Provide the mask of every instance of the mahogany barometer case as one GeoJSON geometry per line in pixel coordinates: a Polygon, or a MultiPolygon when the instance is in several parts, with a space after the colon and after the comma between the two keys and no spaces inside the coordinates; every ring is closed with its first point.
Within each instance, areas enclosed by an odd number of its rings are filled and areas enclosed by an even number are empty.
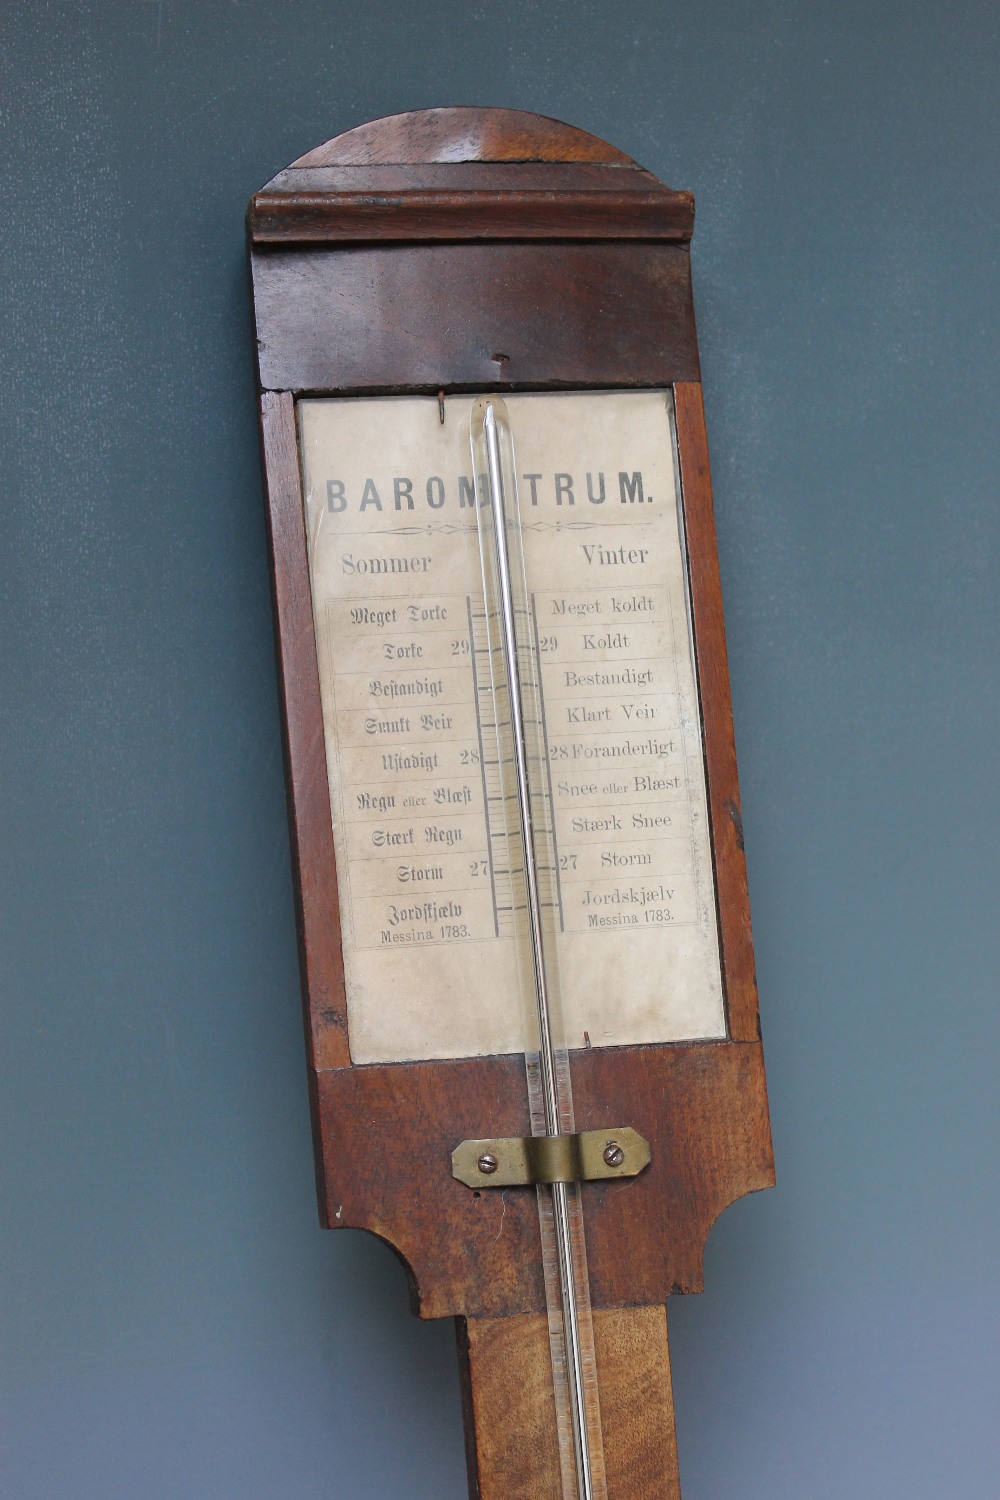
{"type": "Polygon", "coordinates": [[[414,112],[359,126],[303,155],[253,196],[248,215],[267,508],[319,1198],[324,1225],[366,1229],[388,1242],[406,1265],[415,1312],[457,1319],[470,1494],[490,1500],[662,1500],[679,1495],[665,1308],[668,1296],[701,1290],[703,1248],[713,1221],[735,1198],[773,1183],[721,600],[690,276],[693,197],[667,187],[611,145],[556,121],[511,110],[456,108],[414,112]]]}

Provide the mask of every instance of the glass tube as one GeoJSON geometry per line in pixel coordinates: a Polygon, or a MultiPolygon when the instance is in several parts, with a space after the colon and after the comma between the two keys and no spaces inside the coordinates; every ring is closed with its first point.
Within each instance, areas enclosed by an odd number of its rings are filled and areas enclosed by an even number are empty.
{"type": "MultiPolygon", "coordinates": [[[[505,829],[515,935],[520,963],[527,1080],[533,1134],[551,1136],[575,1131],[569,1061],[561,1013],[556,936],[556,866],[539,687],[539,656],[524,557],[523,530],[509,417],[503,400],[486,396],[473,404],[471,434],[477,525],[497,759],[496,795],[505,829]]],[[[559,1182],[537,1188],[564,1500],[606,1500],[599,1403],[580,1188],[579,1184],[559,1182]]]]}

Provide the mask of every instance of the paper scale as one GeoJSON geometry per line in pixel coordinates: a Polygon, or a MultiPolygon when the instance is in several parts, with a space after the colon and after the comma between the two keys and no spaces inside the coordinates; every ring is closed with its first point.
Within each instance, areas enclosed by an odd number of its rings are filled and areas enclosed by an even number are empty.
{"type": "Polygon", "coordinates": [[[698,1290],[709,1226],[731,1200],[773,1182],[688,255],[693,205],[595,138],[539,117],[495,110],[433,110],[373,123],[316,148],[254,197],[250,219],[264,451],[321,1213],[327,1225],[364,1227],[390,1242],[407,1265],[415,1311],[458,1319],[471,1493],[487,1500],[653,1500],[678,1494],[664,1303],[669,1294],[698,1290]]]}

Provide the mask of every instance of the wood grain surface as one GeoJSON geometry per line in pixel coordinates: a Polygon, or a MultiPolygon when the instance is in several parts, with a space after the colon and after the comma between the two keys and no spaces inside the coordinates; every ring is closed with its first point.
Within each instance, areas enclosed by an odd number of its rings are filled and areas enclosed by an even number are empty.
{"type": "MultiPolygon", "coordinates": [[[[327,1224],[370,1229],[394,1248],[409,1269],[414,1310],[426,1318],[458,1314],[496,1316],[545,1307],[535,1191],[531,1188],[471,1190],[451,1177],[451,1151],[464,1139],[525,1134],[530,1129],[523,1057],[513,1056],[320,1070],[317,1079],[318,1128],[323,1141],[327,1224]]],[[[600,1128],[622,1119],[649,1139],[653,1161],[635,1180],[587,1183],[582,1187],[593,1305],[664,1302],[669,1294],[702,1290],[704,1246],[711,1226],[729,1202],[774,1182],[760,1044],[718,1042],[584,1050],[570,1055],[577,1128],[600,1128]]]]}
{"type": "Polygon", "coordinates": [[[263,388],[330,394],[388,391],[653,387],[699,379],[687,246],[662,242],[614,241],[549,243],[527,240],[322,247],[256,247],[252,259],[260,380],[263,388]]]}
{"type": "MultiPolygon", "coordinates": [[[[457,1321],[471,1495],[480,1500],[562,1500],[547,1320],[543,1313],[496,1319],[478,1318],[457,1321]]],[[[609,1499],[680,1500],[676,1441],[665,1307],[652,1305],[594,1312],[595,1361],[598,1371],[604,1457],[609,1499]]]]}
{"type": "Polygon", "coordinates": [[[472,161],[527,163],[543,161],[566,162],[607,162],[633,164],[627,155],[601,139],[554,119],[517,110],[458,106],[400,113],[362,124],[314,148],[291,164],[296,168],[342,164],[399,163],[458,163],[472,161]]]}
{"type": "Polygon", "coordinates": [[[703,724],[704,748],[729,1035],[736,1041],[760,1040],[757,987],[754,960],[721,588],[701,385],[679,381],[674,388],[676,430],[688,551],[693,623],[703,724]]]}
{"type": "Polygon", "coordinates": [[[277,658],[285,737],[286,777],[299,922],[302,977],[312,1069],[349,1066],[339,904],[323,724],[293,400],[288,394],[264,394],[260,402],[277,658]]]}

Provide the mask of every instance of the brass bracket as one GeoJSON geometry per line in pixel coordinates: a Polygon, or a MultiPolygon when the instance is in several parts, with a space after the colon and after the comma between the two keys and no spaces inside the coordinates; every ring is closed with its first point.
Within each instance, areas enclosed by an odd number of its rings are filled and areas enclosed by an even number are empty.
{"type": "Polygon", "coordinates": [[[603,1130],[590,1130],[582,1133],[463,1141],[452,1153],[452,1176],[471,1188],[520,1186],[545,1183],[586,1181],[635,1177],[650,1163],[651,1154],[648,1142],[632,1127],[613,1127],[603,1130]]]}

